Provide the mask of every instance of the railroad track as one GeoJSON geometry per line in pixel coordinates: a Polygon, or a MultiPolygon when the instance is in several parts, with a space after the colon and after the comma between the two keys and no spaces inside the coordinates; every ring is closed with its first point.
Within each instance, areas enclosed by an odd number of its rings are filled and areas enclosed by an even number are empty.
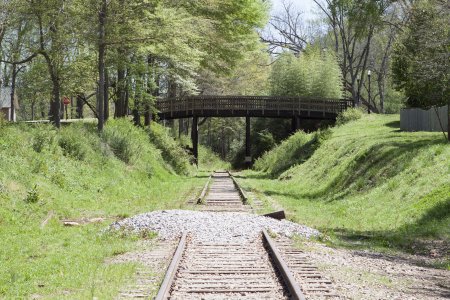
{"type": "Polygon", "coordinates": [[[242,190],[241,190],[228,171],[216,171],[211,176],[211,177],[206,184],[197,202],[202,204],[199,210],[206,211],[233,212],[252,212],[252,207],[246,203],[246,196],[242,190]]]}
{"type": "MultiPolygon", "coordinates": [[[[231,240],[226,243],[202,242],[196,239],[194,234],[184,233],[180,240],[156,299],[300,299],[323,299],[338,298],[333,289],[332,283],[321,274],[315,266],[311,264],[303,251],[294,248],[291,239],[278,237],[273,239],[264,229],[259,238],[244,243],[231,240]]],[[[247,197],[227,171],[213,172],[197,201],[202,204],[201,210],[222,212],[231,211],[244,211],[251,212],[251,207],[242,201],[247,197]]]]}
{"type": "Polygon", "coordinates": [[[258,239],[244,243],[200,243],[186,234],[180,239],[180,243],[156,299],[247,299],[305,299],[298,284],[277,250],[274,247],[274,243],[265,231],[258,239]]]}

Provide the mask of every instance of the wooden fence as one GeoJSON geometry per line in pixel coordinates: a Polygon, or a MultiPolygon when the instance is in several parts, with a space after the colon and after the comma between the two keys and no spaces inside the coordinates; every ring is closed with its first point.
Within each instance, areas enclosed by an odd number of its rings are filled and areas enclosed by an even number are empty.
{"type": "Polygon", "coordinates": [[[442,131],[442,127],[446,132],[448,124],[448,106],[444,106],[436,108],[430,108],[429,110],[425,110],[417,108],[401,109],[400,114],[400,127],[402,131],[442,131]]]}

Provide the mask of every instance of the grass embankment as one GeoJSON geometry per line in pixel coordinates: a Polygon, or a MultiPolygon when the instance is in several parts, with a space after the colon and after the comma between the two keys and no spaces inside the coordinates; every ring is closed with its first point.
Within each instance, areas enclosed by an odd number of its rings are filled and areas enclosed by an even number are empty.
{"type": "Polygon", "coordinates": [[[450,146],[443,138],[441,133],[428,133],[424,132],[408,133],[399,131],[399,116],[366,115],[361,119],[332,129],[326,134],[307,134],[299,132],[257,161],[255,165],[260,171],[243,173],[247,178],[240,180],[246,188],[252,188],[262,192],[261,196],[270,196],[279,201],[293,220],[318,228],[330,237],[334,243],[348,246],[396,249],[440,256],[443,266],[449,267],[448,254],[450,238],[450,146]],[[269,178],[280,175],[275,181],[269,178]]]}
{"type": "Polygon", "coordinates": [[[103,229],[115,219],[151,210],[181,207],[189,195],[204,184],[204,177],[182,177],[176,174],[193,174],[197,172],[189,163],[189,157],[164,129],[154,124],[152,134],[123,121],[109,121],[103,134],[99,136],[93,124],[73,124],[58,131],[49,125],[32,127],[25,125],[0,125],[0,298],[26,298],[42,296],[48,298],[91,299],[95,296],[101,299],[116,297],[118,288],[126,281],[133,277],[135,266],[130,264],[104,264],[105,258],[125,252],[136,246],[137,237],[124,237],[101,233],[103,229]],[[64,227],[61,221],[67,219],[80,221],[93,218],[105,218],[104,222],[71,227],[64,227]]]}

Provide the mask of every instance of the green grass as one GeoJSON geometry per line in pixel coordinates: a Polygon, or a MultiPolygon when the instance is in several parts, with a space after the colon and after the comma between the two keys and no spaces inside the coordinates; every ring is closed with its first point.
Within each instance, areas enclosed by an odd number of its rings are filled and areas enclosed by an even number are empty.
{"type": "MultiPolygon", "coordinates": [[[[280,163],[278,159],[265,159],[265,169],[269,173],[251,171],[244,173],[247,179],[241,179],[242,184],[249,189],[253,188],[279,201],[286,210],[291,219],[318,228],[330,237],[335,244],[365,248],[370,247],[399,250],[427,254],[436,246],[444,255],[450,244],[450,146],[443,138],[441,133],[428,133],[424,132],[408,133],[399,131],[399,116],[366,115],[362,119],[331,129],[331,135],[315,149],[309,148],[310,151],[300,152],[294,157],[287,156],[291,167],[275,180],[268,179],[272,174],[270,170],[276,169],[280,163]]],[[[287,149],[298,149],[307,144],[309,139],[300,133],[303,139],[293,137],[289,140],[297,145],[281,145],[265,156],[280,157],[277,152],[283,153],[287,149]]],[[[449,267],[448,257],[443,257],[443,266],[449,267]]]]}
{"type": "Polygon", "coordinates": [[[330,130],[324,130],[309,134],[302,131],[297,132],[284,141],[274,149],[263,154],[263,156],[257,159],[254,166],[255,170],[262,171],[271,177],[276,177],[294,165],[300,164],[306,161],[314,152],[330,135],[330,130]]]}
{"type": "Polygon", "coordinates": [[[104,133],[99,136],[93,124],[73,124],[58,131],[49,125],[30,126],[1,124],[0,133],[0,252],[0,298],[28,298],[40,296],[49,299],[71,299],[114,298],[120,286],[134,276],[135,264],[106,264],[105,259],[137,247],[137,237],[125,237],[102,233],[103,229],[116,219],[152,210],[182,207],[189,196],[203,186],[205,179],[200,176],[183,177],[176,173],[197,175],[197,168],[185,163],[174,166],[169,156],[176,153],[187,156],[174,140],[165,150],[163,144],[150,143],[151,137],[166,141],[170,139],[159,126],[151,136],[144,130],[134,127],[126,120],[112,121],[107,123],[104,133]],[[60,220],[67,219],[80,220],[102,216],[106,221],[99,224],[92,223],[75,227],[65,227],[60,220]]]}
{"type": "Polygon", "coordinates": [[[205,146],[199,144],[199,166],[201,166],[202,170],[206,170],[210,172],[217,170],[229,170],[231,167],[230,163],[226,162],[222,160],[221,159],[218,154],[214,153],[211,149],[205,146]]]}

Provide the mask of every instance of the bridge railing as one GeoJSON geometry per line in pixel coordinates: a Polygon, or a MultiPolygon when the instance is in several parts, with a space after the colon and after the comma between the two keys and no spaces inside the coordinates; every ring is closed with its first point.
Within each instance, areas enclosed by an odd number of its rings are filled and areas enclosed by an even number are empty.
{"type": "Polygon", "coordinates": [[[318,98],[294,97],[258,96],[191,96],[187,97],[167,98],[157,99],[156,106],[160,113],[183,112],[188,113],[192,111],[206,111],[216,110],[217,112],[224,111],[256,111],[290,111],[294,112],[307,111],[311,111],[327,113],[338,113],[346,109],[351,105],[351,101],[347,100],[318,98]]]}

